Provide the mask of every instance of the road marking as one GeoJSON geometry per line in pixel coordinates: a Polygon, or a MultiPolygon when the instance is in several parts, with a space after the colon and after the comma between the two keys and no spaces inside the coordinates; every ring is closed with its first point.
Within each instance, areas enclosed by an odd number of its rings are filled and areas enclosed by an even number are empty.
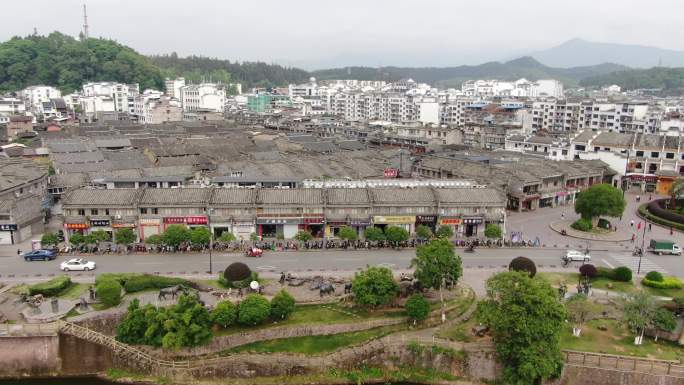
{"type": "Polygon", "coordinates": [[[395,264],[391,263],[380,263],[376,265],[378,266],[391,267],[395,266],[395,264]]]}
{"type": "MultiPolygon", "coordinates": [[[[610,256],[615,260],[622,265],[627,266],[635,272],[639,269],[639,258],[635,256],[610,256]]],[[[640,271],[646,273],[644,272],[656,271],[667,274],[667,270],[661,267],[647,258],[642,256],[641,260],[640,271]]]]}
{"type": "Polygon", "coordinates": [[[609,268],[614,269],[614,266],[610,263],[604,259],[602,259],[602,262],[609,267],[609,268]]]}
{"type": "Polygon", "coordinates": [[[357,261],[361,259],[362,258],[335,258],[336,261],[357,261]]]}
{"type": "Polygon", "coordinates": [[[135,265],[162,265],[167,264],[164,262],[136,262],[135,265]]]}
{"type": "Polygon", "coordinates": [[[278,268],[275,266],[259,266],[255,268],[261,270],[274,270],[278,268]]]}

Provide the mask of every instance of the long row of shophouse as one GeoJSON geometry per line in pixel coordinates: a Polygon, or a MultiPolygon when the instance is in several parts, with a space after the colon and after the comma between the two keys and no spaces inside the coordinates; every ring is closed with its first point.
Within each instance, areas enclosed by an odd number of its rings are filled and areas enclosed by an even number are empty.
{"type": "Polygon", "coordinates": [[[361,240],[367,227],[401,226],[414,235],[416,227],[422,224],[434,228],[443,225],[452,226],[457,236],[482,236],[487,223],[496,223],[505,228],[505,196],[497,189],[479,186],[465,187],[365,188],[299,188],[295,189],[187,188],[127,189],[108,190],[83,188],[71,191],[63,198],[63,226],[67,237],[76,232],[87,234],[98,229],[113,234],[118,228],[132,228],[142,242],[149,236],[161,233],[173,223],[191,227],[208,226],[216,238],[225,232],[232,232],[238,240],[249,240],[252,234],[257,234],[262,239],[277,238],[292,239],[299,230],[309,230],[316,238],[334,238],[342,227],[349,226],[357,231],[361,240]]]}

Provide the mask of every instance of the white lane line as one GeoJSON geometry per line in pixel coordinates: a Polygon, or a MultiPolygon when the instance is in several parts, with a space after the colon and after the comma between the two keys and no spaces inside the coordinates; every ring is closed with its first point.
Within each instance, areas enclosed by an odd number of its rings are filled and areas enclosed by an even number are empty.
{"type": "Polygon", "coordinates": [[[164,262],[136,262],[135,265],[162,265],[167,264],[164,262]]]}
{"type": "Polygon", "coordinates": [[[259,266],[257,267],[256,268],[256,269],[263,270],[272,270],[272,269],[274,270],[278,268],[275,266],[259,266]]]}
{"type": "Polygon", "coordinates": [[[613,269],[614,267],[613,265],[606,260],[604,259],[602,259],[602,262],[610,268],[613,269]]]}
{"type": "Polygon", "coordinates": [[[378,266],[391,267],[396,266],[395,264],[391,263],[380,263],[376,265],[378,266]]]}

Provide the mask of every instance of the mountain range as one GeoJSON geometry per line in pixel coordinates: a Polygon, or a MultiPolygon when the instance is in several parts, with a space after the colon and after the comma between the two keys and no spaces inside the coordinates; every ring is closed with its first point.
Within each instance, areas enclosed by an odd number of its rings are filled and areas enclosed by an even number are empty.
{"type": "Polygon", "coordinates": [[[551,67],[565,67],[590,66],[605,63],[615,63],[634,68],[669,67],[684,67],[684,51],[679,51],[649,46],[594,42],[581,39],[572,39],[554,47],[528,54],[541,62],[551,67]]]}

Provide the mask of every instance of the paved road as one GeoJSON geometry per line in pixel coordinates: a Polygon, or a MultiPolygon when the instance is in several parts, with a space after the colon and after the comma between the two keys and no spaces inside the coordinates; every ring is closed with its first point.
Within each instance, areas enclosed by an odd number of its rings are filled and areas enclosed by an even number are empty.
{"type": "MultiPolygon", "coordinates": [[[[248,258],[240,254],[213,254],[213,270],[217,272],[223,269],[230,263],[237,261],[244,261],[253,269],[259,271],[269,271],[346,270],[354,270],[370,265],[380,265],[395,269],[407,269],[415,254],[415,250],[376,250],[372,251],[328,251],[306,252],[267,252],[263,258],[248,258]]],[[[86,257],[98,264],[97,272],[150,272],[184,274],[203,273],[209,270],[208,254],[133,254],[129,255],[98,255],[86,257]]],[[[538,264],[546,267],[559,266],[563,249],[526,249],[477,249],[475,253],[465,253],[459,250],[465,267],[477,267],[492,268],[507,265],[512,258],[521,255],[529,257],[538,264]]],[[[0,276],[6,277],[12,273],[14,276],[57,273],[59,263],[68,257],[61,256],[56,261],[42,262],[26,262],[16,256],[0,257],[0,276]]],[[[599,266],[611,266],[628,265],[636,260],[629,252],[615,248],[611,250],[591,251],[593,263],[599,266]]],[[[673,258],[659,256],[668,263],[655,262],[662,272],[676,264],[673,258]]],[[[641,266],[648,265],[645,258],[641,266]]],[[[655,263],[649,260],[650,267],[655,263]]],[[[580,263],[574,263],[576,268],[580,263]]]]}

